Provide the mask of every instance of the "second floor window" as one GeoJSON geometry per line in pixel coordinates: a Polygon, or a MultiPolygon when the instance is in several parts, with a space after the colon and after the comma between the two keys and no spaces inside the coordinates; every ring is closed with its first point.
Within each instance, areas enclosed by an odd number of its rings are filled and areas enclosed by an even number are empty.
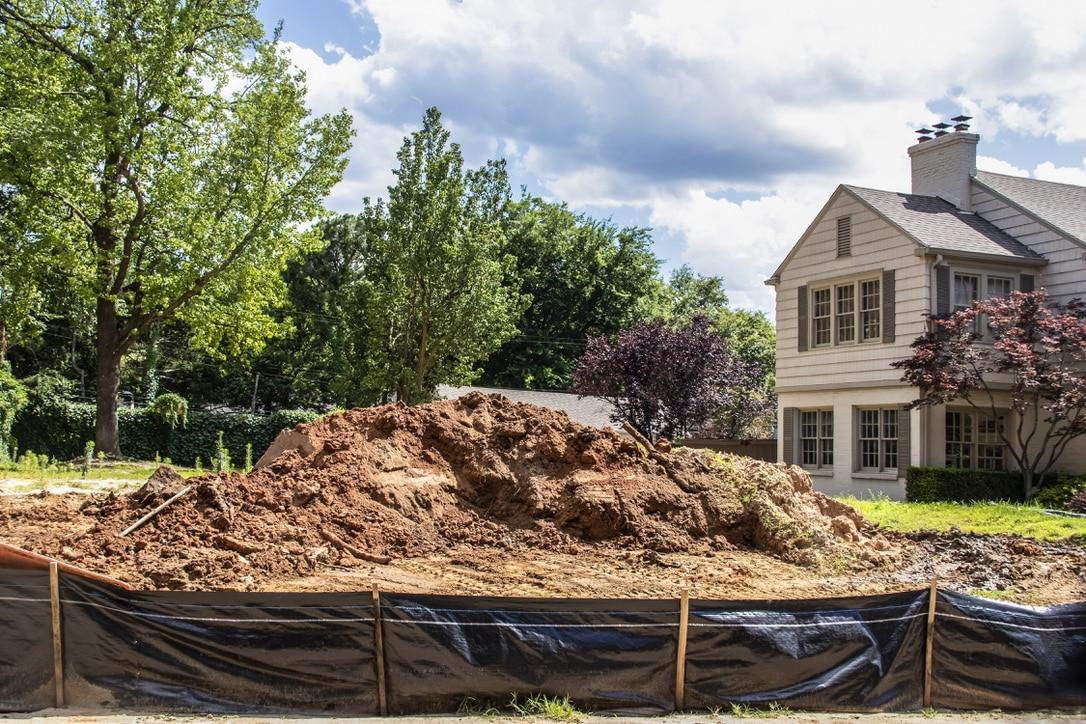
{"type": "Polygon", "coordinates": [[[880,341],[882,333],[882,297],[881,280],[877,277],[811,288],[811,337],[814,346],[818,347],[880,341]]]}

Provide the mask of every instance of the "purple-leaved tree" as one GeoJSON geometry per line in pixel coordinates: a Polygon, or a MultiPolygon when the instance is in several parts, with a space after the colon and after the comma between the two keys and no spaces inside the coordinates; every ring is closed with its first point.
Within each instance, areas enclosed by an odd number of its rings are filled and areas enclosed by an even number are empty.
{"type": "Polygon", "coordinates": [[[1086,304],[1077,299],[1062,305],[1049,300],[1044,290],[1014,293],[1007,297],[975,301],[970,307],[944,317],[931,316],[929,331],[912,343],[912,356],[893,364],[903,370],[903,380],[919,387],[922,395],[910,405],[916,407],[962,402],[982,413],[997,417],[1002,409],[1014,411],[1013,418],[998,433],[1023,476],[1024,495],[1028,500],[1045,482],[1045,476],[1055,468],[1071,441],[1086,434],[1086,304]]]}
{"type": "Polygon", "coordinates": [[[614,422],[627,422],[652,441],[659,437],[680,438],[701,427],[722,407],[740,405],[745,391],[735,383],[756,376],[729,354],[727,343],[712,327],[711,321],[706,316],[695,316],[683,327],[670,327],[664,320],[642,323],[622,332],[612,341],[604,337],[590,337],[586,351],[579,361],[573,375],[573,392],[605,398],[616,407],[614,422]]]}

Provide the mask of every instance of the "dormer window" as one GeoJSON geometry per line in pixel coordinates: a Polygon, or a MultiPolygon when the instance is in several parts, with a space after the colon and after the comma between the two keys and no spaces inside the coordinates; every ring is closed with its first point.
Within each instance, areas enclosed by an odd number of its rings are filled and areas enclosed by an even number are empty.
{"type": "Polygon", "coordinates": [[[837,218],[837,258],[851,256],[851,216],[843,216],[837,218]]]}

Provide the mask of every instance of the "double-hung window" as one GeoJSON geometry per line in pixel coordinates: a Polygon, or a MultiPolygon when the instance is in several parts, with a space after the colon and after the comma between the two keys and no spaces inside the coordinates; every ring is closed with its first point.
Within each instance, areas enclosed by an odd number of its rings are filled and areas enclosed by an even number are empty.
{"type": "Polygon", "coordinates": [[[859,469],[866,471],[892,471],[898,468],[898,410],[894,408],[878,408],[858,410],[859,469]]]}
{"type": "Polygon", "coordinates": [[[833,466],[833,410],[801,410],[800,415],[800,459],[802,466],[810,468],[828,468],[833,466]]]}
{"type": "MultiPolygon", "coordinates": [[[[1014,290],[1014,279],[1010,276],[978,272],[956,272],[953,276],[953,311],[957,312],[969,308],[973,302],[982,299],[990,299],[1008,297],[1014,290]]],[[[978,334],[982,334],[987,326],[985,321],[978,316],[976,323],[976,330],[978,334]]]]}
{"type": "Polygon", "coordinates": [[[811,289],[811,338],[815,347],[851,344],[862,342],[880,341],[882,332],[882,299],[881,278],[868,278],[837,283],[811,289]]]}
{"type": "Polygon", "coordinates": [[[1001,438],[1006,424],[1006,415],[993,415],[961,411],[947,411],[945,418],[945,466],[966,469],[1001,470],[1006,469],[1006,448],[1001,438]]]}

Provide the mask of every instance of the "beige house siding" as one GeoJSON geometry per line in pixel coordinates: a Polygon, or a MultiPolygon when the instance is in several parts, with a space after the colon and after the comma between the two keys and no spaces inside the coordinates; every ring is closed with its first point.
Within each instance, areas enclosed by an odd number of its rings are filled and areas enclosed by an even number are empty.
{"type": "Polygon", "coordinates": [[[909,344],[923,332],[926,312],[930,305],[928,276],[930,267],[925,259],[915,254],[915,243],[864,205],[845,189],[841,189],[797,245],[791,257],[781,270],[776,292],[777,346],[777,383],[779,391],[846,382],[860,386],[874,383],[893,384],[899,380],[901,374],[890,367],[890,362],[907,356],[909,344]],[[798,351],[798,295],[800,286],[890,270],[895,270],[895,343],[870,342],[798,351]],[[852,215],[852,252],[850,257],[836,257],[836,218],[852,215]]]}
{"type": "Polygon", "coordinates": [[[978,214],[1049,260],[1048,266],[1040,270],[1037,285],[1046,287],[1053,298],[1060,301],[1066,301],[1073,297],[1086,295],[1086,261],[1083,256],[1086,250],[1077,243],[1062,236],[1029,217],[977,185],[973,185],[972,205],[978,214]]]}

